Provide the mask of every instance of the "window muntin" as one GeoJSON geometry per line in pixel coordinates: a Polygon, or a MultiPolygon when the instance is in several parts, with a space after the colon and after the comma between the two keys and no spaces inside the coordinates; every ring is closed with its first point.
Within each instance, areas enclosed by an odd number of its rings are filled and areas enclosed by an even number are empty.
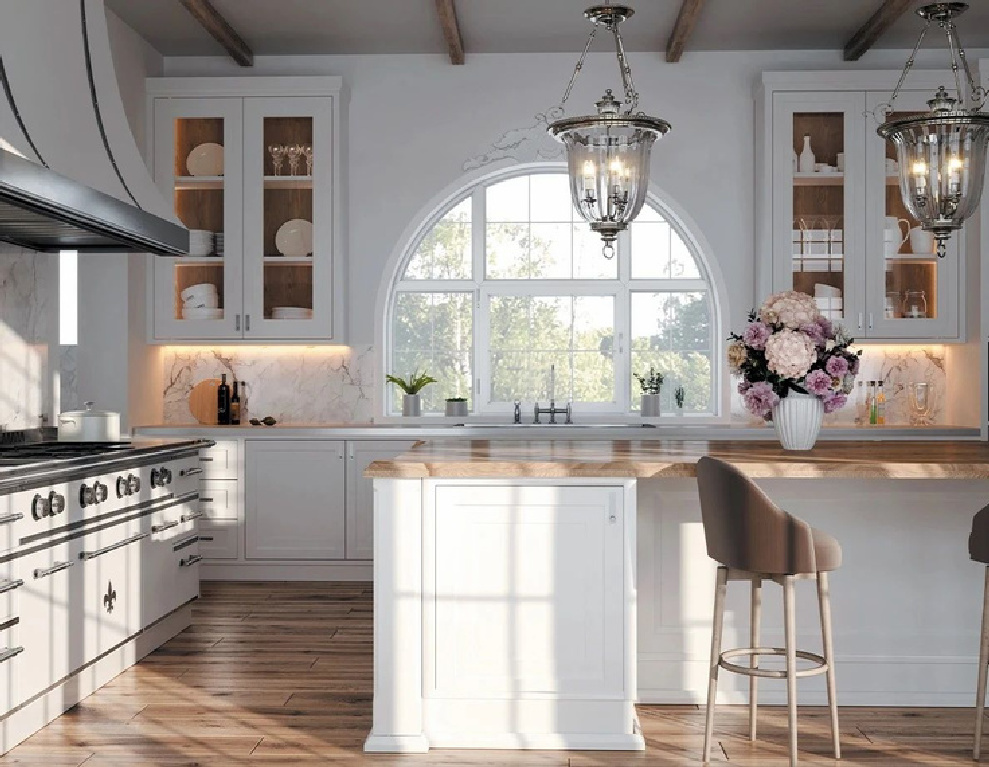
{"type": "MultiPolygon", "coordinates": [[[[466,396],[474,413],[505,412],[514,399],[548,401],[550,365],[555,365],[555,399],[560,403],[573,399],[576,412],[637,412],[640,392],[630,372],[643,372],[651,363],[664,372],[664,412],[672,412],[673,391],[679,383],[687,390],[686,411],[710,415],[716,411],[715,312],[712,288],[705,269],[675,223],[651,200],[619,241],[617,257],[609,261],[601,255],[601,241],[572,209],[566,173],[555,171],[509,176],[478,186],[435,219],[420,238],[394,287],[389,306],[387,372],[405,376],[418,367],[441,381],[423,390],[423,412],[442,412],[445,397],[466,396]]],[[[389,384],[386,401],[388,414],[400,413],[401,393],[389,384]]]]}

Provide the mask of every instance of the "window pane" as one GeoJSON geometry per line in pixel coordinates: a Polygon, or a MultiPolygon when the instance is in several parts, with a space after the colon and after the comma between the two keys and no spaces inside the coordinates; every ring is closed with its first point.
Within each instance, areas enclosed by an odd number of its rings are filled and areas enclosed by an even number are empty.
{"type": "MultiPolygon", "coordinates": [[[[471,366],[471,355],[473,339],[473,297],[471,293],[422,293],[404,292],[397,295],[392,329],[393,345],[389,373],[406,378],[413,372],[424,372],[437,379],[437,383],[429,385],[422,392],[423,412],[442,412],[446,397],[466,397],[470,399],[473,377],[471,366]]],[[[389,385],[393,411],[401,409],[401,392],[395,385],[389,385]]]]}
{"type": "Polygon", "coordinates": [[[410,280],[424,279],[433,280],[456,279],[471,279],[472,272],[471,217],[471,199],[467,198],[445,215],[423,239],[407,266],[403,278],[410,280]]]}
{"type": "Polygon", "coordinates": [[[530,225],[529,279],[569,279],[571,275],[571,254],[572,250],[571,235],[572,225],[568,223],[534,223],[530,225]]]}
{"type": "Polygon", "coordinates": [[[530,177],[530,190],[531,222],[571,223],[575,212],[571,203],[571,199],[569,179],[567,174],[538,174],[530,177]]]}
{"type": "Polygon", "coordinates": [[[497,183],[487,188],[486,193],[486,213],[487,221],[494,222],[513,222],[517,223],[529,221],[529,179],[526,175],[497,183]]]}
{"type": "Polygon", "coordinates": [[[573,275],[575,279],[618,279],[618,262],[617,258],[608,259],[603,256],[603,243],[599,235],[589,229],[589,225],[581,220],[573,225],[573,275]]]}
{"type": "MultiPolygon", "coordinates": [[[[701,276],[694,259],[686,245],[674,229],[656,214],[647,218],[641,215],[630,226],[631,254],[631,275],[633,279],[700,279],[701,276]]],[[[652,210],[649,206],[644,206],[643,211],[652,210]]]]}
{"type": "Polygon", "coordinates": [[[486,227],[486,276],[490,279],[527,279],[529,275],[529,248],[530,232],[528,223],[489,223],[486,227]]]}

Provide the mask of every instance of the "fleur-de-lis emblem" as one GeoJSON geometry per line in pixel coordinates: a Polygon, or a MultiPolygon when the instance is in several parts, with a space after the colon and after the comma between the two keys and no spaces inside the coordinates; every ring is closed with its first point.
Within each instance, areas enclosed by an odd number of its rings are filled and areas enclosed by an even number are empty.
{"type": "Polygon", "coordinates": [[[108,581],[108,587],[107,592],[103,597],[103,603],[108,613],[112,613],[117,596],[117,592],[112,585],[112,581],[108,581]]]}

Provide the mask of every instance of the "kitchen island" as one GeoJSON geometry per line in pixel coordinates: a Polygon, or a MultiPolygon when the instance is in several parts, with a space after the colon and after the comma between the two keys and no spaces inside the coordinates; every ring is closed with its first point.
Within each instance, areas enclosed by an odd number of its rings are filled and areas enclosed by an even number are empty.
{"type": "MultiPolygon", "coordinates": [[[[971,705],[976,680],[982,570],[967,559],[966,541],[972,515],[989,501],[989,445],[973,442],[827,442],[806,453],[787,453],[771,442],[451,440],[421,444],[397,458],[373,462],[366,475],[374,478],[375,682],[373,727],[364,747],[370,751],[424,751],[431,747],[543,748],[636,750],[644,747],[633,704],[704,702],[715,564],[706,556],[694,468],[701,455],[717,456],[738,465],[785,508],[836,536],[844,548],[844,564],[832,580],[838,696],[841,705],[971,705]]],[[[729,595],[724,647],[743,645],[747,630],[747,596],[738,591],[729,595]]],[[[765,597],[763,641],[778,645],[783,640],[780,602],[770,591],[765,597]]],[[[813,651],[820,643],[816,614],[798,614],[798,645],[813,651]]],[[[823,703],[823,680],[801,682],[800,702],[823,703]]],[[[744,702],[744,681],[725,679],[718,700],[744,702]]],[[[762,702],[782,702],[784,689],[764,684],[762,702]]]]}

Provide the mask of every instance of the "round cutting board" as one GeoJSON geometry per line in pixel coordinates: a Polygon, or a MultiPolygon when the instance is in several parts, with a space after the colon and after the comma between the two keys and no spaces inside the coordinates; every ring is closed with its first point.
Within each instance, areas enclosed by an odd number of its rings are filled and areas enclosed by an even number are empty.
{"type": "Polygon", "coordinates": [[[189,409],[195,419],[202,425],[217,425],[217,389],[221,383],[220,379],[212,378],[197,383],[190,392],[189,399],[189,409]]]}

